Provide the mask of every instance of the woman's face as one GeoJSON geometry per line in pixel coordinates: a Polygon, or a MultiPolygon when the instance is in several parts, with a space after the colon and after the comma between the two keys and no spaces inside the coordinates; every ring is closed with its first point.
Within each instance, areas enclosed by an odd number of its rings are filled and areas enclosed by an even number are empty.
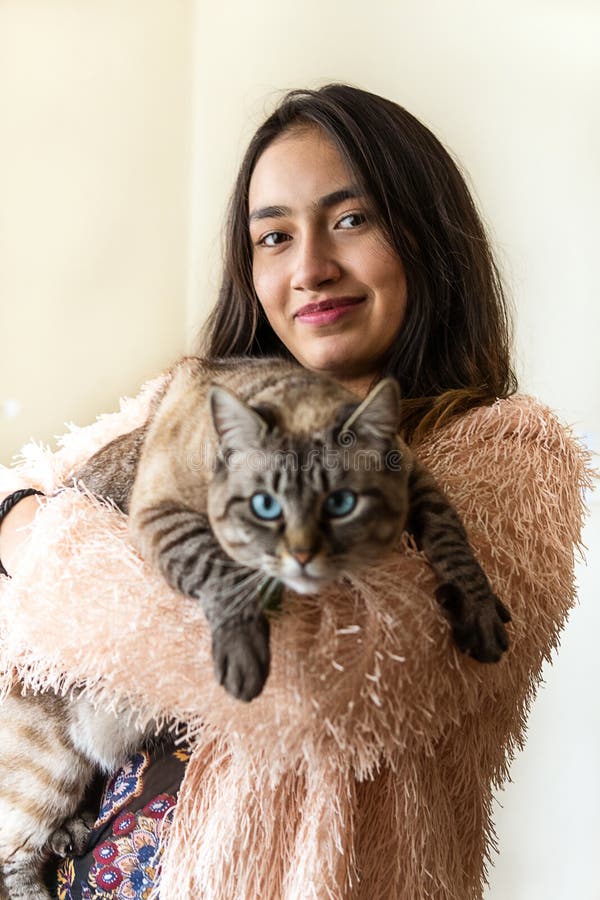
{"type": "Polygon", "coordinates": [[[270,324],[294,357],[306,368],[325,373],[361,392],[378,372],[383,358],[401,328],[407,301],[406,281],[402,261],[388,246],[380,230],[368,217],[368,198],[361,196],[335,146],[318,128],[305,127],[292,129],[267,147],[256,164],[249,187],[249,216],[253,255],[253,283],[270,324]]]}

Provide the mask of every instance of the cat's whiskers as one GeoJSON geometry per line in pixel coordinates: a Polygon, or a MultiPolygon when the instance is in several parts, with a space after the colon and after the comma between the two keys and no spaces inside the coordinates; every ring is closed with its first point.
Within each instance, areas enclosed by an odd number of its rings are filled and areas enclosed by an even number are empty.
{"type": "Polygon", "coordinates": [[[225,568],[229,568],[233,570],[239,570],[241,564],[235,560],[228,557],[227,558],[219,556],[219,566],[225,568]]]}
{"type": "Polygon", "coordinates": [[[252,586],[244,591],[230,604],[224,609],[222,615],[214,618],[211,622],[213,630],[221,627],[231,619],[237,618],[245,606],[255,606],[256,592],[252,586]]]}
{"type": "Polygon", "coordinates": [[[233,584],[230,588],[220,591],[219,595],[221,598],[225,598],[236,595],[240,590],[248,586],[256,585],[258,588],[258,584],[260,581],[262,576],[262,572],[252,572],[239,581],[233,583],[233,584]]]}
{"type": "Polygon", "coordinates": [[[219,595],[223,598],[234,598],[223,608],[223,616],[217,617],[212,620],[216,625],[217,622],[222,623],[238,613],[245,605],[255,601],[265,575],[261,572],[254,572],[249,575],[219,595]]]}

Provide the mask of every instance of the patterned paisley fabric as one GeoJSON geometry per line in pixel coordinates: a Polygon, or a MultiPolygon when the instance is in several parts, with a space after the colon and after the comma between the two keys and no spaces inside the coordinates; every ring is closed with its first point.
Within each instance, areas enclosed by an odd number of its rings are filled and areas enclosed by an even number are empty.
{"type": "Polygon", "coordinates": [[[187,750],[167,746],[153,753],[141,751],[130,757],[105,785],[100,801],[100,807],[84,856],[62,860],[57,871],[54,894],[60,900],[146,900],[155,886],[160,869],[164,839],[170,824],[189,754],[187,750]]]}

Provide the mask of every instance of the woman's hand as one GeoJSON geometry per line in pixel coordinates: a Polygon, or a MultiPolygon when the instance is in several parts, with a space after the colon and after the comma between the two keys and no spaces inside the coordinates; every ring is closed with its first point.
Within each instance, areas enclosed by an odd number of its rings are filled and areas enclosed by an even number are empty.
{"type": "MultiPolygon", "coordinates": [[[[9,575],[17,566],[26,535],[25,527],[31,524],[39,507],[45,502],[45,497],[38,495],[32,495],[24,498],[16,504],[3,520],[0,526],[0,559],[9,575]]],[[[8,493],[0,493],[0,503],[4,500],[8,493]]]]}

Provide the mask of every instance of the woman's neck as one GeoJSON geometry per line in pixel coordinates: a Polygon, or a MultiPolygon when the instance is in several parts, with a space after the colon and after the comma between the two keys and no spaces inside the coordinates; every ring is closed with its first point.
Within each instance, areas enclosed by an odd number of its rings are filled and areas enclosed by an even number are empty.
{"type": "Polygon", "coordinates": [[[373,374],[347,378],[339,377],[335,379],[337,381],[346,388],[358,396],[361,400],[365,398],[369,390],[377,376],[373,374]]]}

